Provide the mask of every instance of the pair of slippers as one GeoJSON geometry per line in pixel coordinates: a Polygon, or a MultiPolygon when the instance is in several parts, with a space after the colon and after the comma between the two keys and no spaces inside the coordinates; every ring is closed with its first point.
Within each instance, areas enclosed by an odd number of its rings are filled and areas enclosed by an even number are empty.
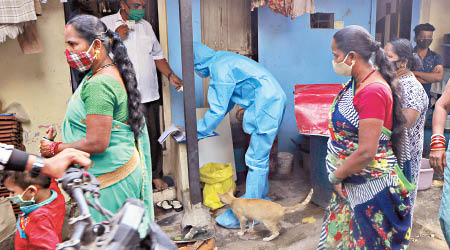
{"type": "Polygon", "coordinates": [[[174,210],[177,212],[179,212],[183,210],[183,206],[181,202],[177,200],[170,200],[172,201],[166,200],[164,200],[159,202],[155,205],[159,208],[162,209],[166,212],[168,212],[174,210]]]}

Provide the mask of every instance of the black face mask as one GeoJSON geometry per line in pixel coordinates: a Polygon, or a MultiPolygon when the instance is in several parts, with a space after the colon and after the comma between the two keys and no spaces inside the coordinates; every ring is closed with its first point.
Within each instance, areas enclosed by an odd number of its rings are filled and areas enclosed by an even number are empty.
{"type": "Polygon", "coordinates": [[[431,44],[433,40],[431,39],[419,39],[421,40],[417,40],[417,43],[416,41],[418,47],[423,49],[428,48],[431,44]]]}
{"type": "Polygon", "coordinates": [[[398,61],[394,61],[392,62],[395,69],[397,71],[399,68],[397,65],[398,62],[399,64],[400,60],[396,60],[398,61]]]}

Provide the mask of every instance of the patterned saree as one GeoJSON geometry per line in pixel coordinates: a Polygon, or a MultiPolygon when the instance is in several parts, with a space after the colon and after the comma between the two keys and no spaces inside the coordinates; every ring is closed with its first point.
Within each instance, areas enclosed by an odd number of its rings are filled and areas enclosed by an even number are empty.
{"type": "MultiPolygon", "coordinates": [[[[357,174],[351,175],[344,179],[342,186],[345,199],[334,193],[325,214],[318,249],[406,249],[409,241],[411,220],[408,188],[411,184],[406,180],[393,152],[390,141],[391,131],[383,127],[377,152],[373,160],[357,174]]],[[[328,149],[326,161],[327,170],[330,174],[342,165],[346,158],[350,156],[358,147],[359,115],[353,104],[355,81],[352,79],[346,84],[333,103],[330,114],[330,127],[331,137],[328,143],[328,149]]]]}

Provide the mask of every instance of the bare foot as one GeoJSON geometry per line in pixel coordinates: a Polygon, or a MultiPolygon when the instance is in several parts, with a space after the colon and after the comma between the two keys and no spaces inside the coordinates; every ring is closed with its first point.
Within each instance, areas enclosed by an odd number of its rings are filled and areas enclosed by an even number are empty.
{"type": "Polygon", "coordinates": [[[167,189],[168,187],[167,183],[165,182],[161,179],[153,179],[152,181],[155,188],[154,190],[157,191],[161,191],[167,189]]]}

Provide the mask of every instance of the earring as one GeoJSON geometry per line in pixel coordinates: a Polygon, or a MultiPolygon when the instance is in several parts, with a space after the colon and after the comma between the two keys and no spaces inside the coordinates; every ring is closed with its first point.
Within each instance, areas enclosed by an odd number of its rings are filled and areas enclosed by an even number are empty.
{"type": "Polygon", "coordinates": [[[100,54],[100,50],[99,49],[95,50],[95,52],[94,59],[98,59],[100,54]]]}

